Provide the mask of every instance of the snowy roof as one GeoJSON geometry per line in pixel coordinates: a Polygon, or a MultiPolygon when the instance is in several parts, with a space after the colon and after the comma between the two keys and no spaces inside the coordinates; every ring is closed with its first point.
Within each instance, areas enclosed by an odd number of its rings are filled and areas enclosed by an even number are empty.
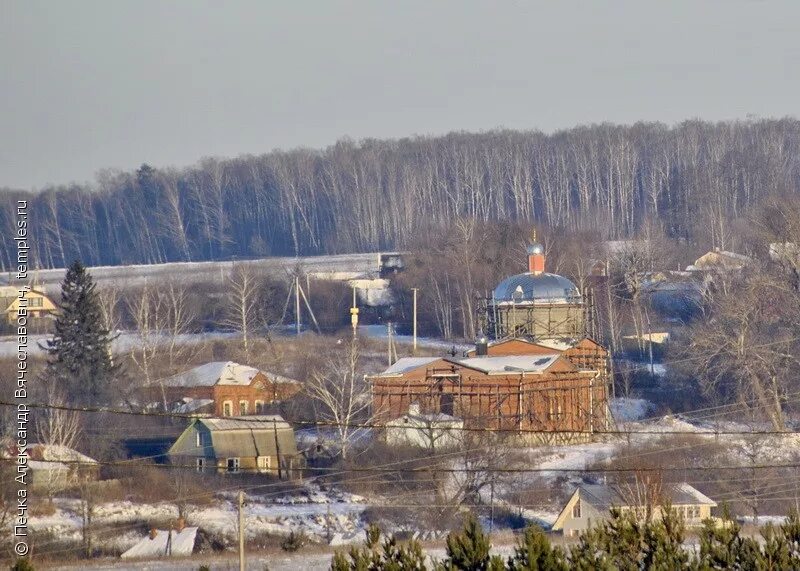
{"type": "Polygon", "coordinates": [[[291,430],[291,426],[279,415],[250,415],[242,417],[220,417],[199,419],[198,421],[203,424],[211,431],[245,430],[258,429],[272,429],[276,427],[279,429],[287,429],[291,430]]]}
{"type": "Polygon", "coordinates": [[[84,464],[97,464],[97,461],[73,449],[59,445],[33,444],[28,446],[28,452],[32,461],[43,461],[47,463],[58,462],[78,462],[84,464]]]}
{"type": "Polygon", "coordinates": [[[176,387],[188,387],[222,385],[235,385],[246,386],[250,384],[256,375],[260,372],[272,380],[279,383],[297,383],[297,381],[276,374],[263,372],[258,369],[230,361],[218,361],[204,364],[184,372],[171,376],[159,382],[165,386],[176,387]]]}
{"type": "Polygon", "coordinates": [[[403,357],[377,376],[386,376],[401,375],[412,370],[429,364],[440,359],[437,357],[403,357]]]}
{"type": "Polygon", "coordinates": [[[453,360],[458,364],[490,374],[495,373],[503,373],[511,371],[518,372],[540,372],[546,370],[560,357],[557,353],[552,355],[532,355],[522,356],[518,355],[506,356],[491,356],[475,357],[453,360]]]}
{"type": "Polygon", "coordinates": [[[496,303],[517,303],[521,304],[530,303],[572,303],[581,301],[580,293],[574,284],[565,277],[548,273],[534,273],[528,272],[508,277],[500,282],[494,291],[493,296],[496,303]]]}
{"type": "MultiPolygon", "coordinates": [[[[613,507],[624,507],[635,505],[635,501],[630,497],[636,494],[628,494],[623,486],[595,485],[584,485],[579,486],[580,497],[597,508],[606,509],[613,507]]],[[[675,484],[663,484],[660,493],[662,503],[669,501],[672,505],[704,505],[717,506],[715,502],[687,483],[679,483],[675,484]]]]}
{"type": "Polygon", "coordinates": [[[121,558],[147,558],[167,556],[187,556],[192,554],[194,550],[196,536],[198,529],[197,527],[186,527],[179,532],[175,530],[156,530],[155,537],[151,539],[149,535],[121,555],[121,558]]]}
{"type": "Polygon", "coordinates": [[[537,339],[536,344],[540,345],[559,351],[565,351],[573,347],[576,343],[565,340],[557,339],[537,339]]]}
{"type": "Polygon", "coordinates": [[[181,414],[187,414],[195,412],[214,403],[213,399],[194,399],[189,397],[185,397],[180,405],[179,403],[171,409],[171,412],[181,414]]]}

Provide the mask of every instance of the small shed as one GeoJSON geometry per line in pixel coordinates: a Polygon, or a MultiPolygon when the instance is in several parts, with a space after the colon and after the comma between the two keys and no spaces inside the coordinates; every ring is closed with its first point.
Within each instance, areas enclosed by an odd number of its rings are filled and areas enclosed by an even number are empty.
{"type": "Polygon", "coordinates": [[[252,415],[247,417],[197,418],[182,433],[168,451],[168,456],[173,464],[193,466],[199,472],[216,472],[232,474],[245,473],[273,474],[281,478],[300,478],[305,459],[298,452],[293,429],[280,415],[252,415]]]}
{"type": "Polygon", "coordinates": [[[643,519],[649,509],[652,517],[659,517],[664,506],[668,504],[683,520],[687,527],[701,526],[702,521],[711,517],[711,509],[718,504],[687,483],[662,484],[659,489],[644,492],[635,485],[582,485],[577,488],[560,513],[552,527],[552,531],[562,531],[565,536],[577,536],[586,531],[597,522],[608,519],[612,508],[618,509],[622,512],[633,512],[638,519],[643,519]]]}
{"type": "Polygon", "coordinates": [[[412,403],[408,413],[386,423],[385,435],[387,443],[391,445],[404,445],[430,449],[456,448],[461,443],[464,424],[462,419],[443,413],[424,414],[420,412],[419,403],[412,403]]]}
{"type": "Polygon", "coordinates": [[[28,446],[31,489],[51,493],[78,486],[84,483],[99,480],[99,465],[97,461],[77,451],[67,447],[58,445],[34,444],[28,446]]]}
{"type": "Polygon", "coordinates": [[[127,559],[136,558],[147,558],[181,556],[189,556],[194,552],[198,529],[197,527],[180,527],[176,530],[151,530],[150,534],[125,552],[121,554],[121,558],[127,559]]]}

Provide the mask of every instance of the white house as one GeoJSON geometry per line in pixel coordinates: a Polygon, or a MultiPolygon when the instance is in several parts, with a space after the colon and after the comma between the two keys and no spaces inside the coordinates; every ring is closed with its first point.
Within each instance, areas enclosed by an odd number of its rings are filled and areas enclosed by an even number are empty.
{"type": "Polygon", "coordinates": [[[442,413],[430,414],[421,414],[418,402],[409,405],[409,413],[386,423],[386,442],[391,445],[405,445],[431,449],[451,448],[459,445],[462,441],[464,423],[462,419],[442,413]]]}

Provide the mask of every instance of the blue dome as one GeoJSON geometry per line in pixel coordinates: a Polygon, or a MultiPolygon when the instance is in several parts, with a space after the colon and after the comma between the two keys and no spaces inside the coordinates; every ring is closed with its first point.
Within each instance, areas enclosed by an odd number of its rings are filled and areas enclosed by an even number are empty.
{"type": "Polygon", "coordinates": [[[494,289],[494,299],[498,302],[544,302],[553,301],[579,303],[581,299],[580,293],[575,285],[565,277],[553,274],[545,273],[536,274],[530,273],[522,273],[505,279],[494,289]]]}

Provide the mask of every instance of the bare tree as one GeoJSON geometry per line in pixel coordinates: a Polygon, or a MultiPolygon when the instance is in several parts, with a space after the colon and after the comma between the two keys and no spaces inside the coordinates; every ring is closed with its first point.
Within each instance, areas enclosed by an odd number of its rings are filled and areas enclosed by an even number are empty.
{"type": "Polygon", "coordinates": [[[357,340],[352,340],[325,361],[323,365],[312,373],[305,387],[307,393],[318,404],[317,419],[323,423],[328,423],[337,434],[343,459],[347,458],[348,451],[353,441],[362,431],[355,424],[370,422],[371,393],[369,386],[360,370],[360,348],[357,340]]]}
{"type": "Polygon", "coordinates": [[[235,329],[241,336],[245,357],[249,359],[250,342],[254,331],[258,324],[260,296],[260,291],[262,283],[262,279],[250,265],[239,264],[235,266],[228,279],[228,286],[229,290],[225,312],[225,317],[221,325],[235,329]]]}
{"type": "Polygon", "coordinates": [[[153,380],[153,372],[154,362],[158,354],[163,332],[165,328],[165,310],[163,306],[163,298],[155,287],[147,283],[138,293],[127,300],[127,305],[135,326],[138,339],[138,347],[130,353],[131,358],[144,376],[145,383],[150,384],[153,380]]]}

